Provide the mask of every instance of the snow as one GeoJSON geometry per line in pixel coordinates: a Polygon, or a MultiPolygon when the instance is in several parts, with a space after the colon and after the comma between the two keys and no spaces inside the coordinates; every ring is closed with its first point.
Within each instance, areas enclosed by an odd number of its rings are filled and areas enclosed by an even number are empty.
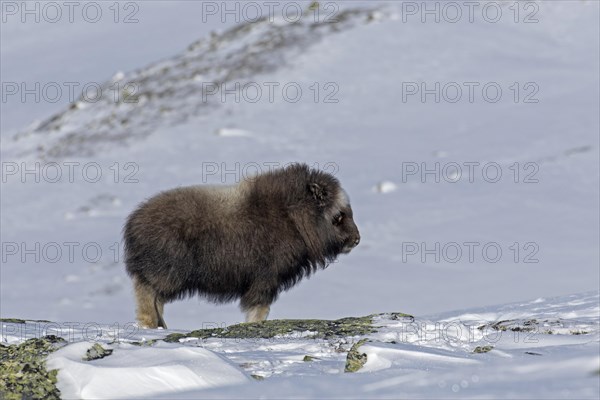
{"type": "MultiPolygon", "coordinates": [[[[81,328],[51,327],[42,331],[68,339],[67,345],[49,356],[48,368],[59,368],[58,385],[64,398],[238,398],[292,398],[296,397],[341,398],[445,398],[458,396],[469,398],[597,398],[600,393],[600,382],[597,375],[600,368],[600,341],[599,292],[592,292],[554,298],[450,312],[436,316],[399,319],[387,313],[374,319],[378,331],[364,336],[370,340],[358,349],[367,355],[367,362],[355,373],[344,373],[346,352],[360,337],[316,339],[307,332],[297,332],[268,339],[183,338],[177,343],[166,343],[158,339],[179,330],[116,329],[112,326],[100,326],[95,336],[81,328]],[[94,342],[114,352],[101,359],[86,362],[82,359],[94,342]],[[508,321],[507,330],[488,328],[501,321],[508,321]],[[480,354],[473,351],[486,346],[491,348],[480,354]],[[256,383],[250,375],[265,378],[256,383]]],[[[28,322],[24,324],[4,324],[2,341],[16,344],[40,331],[37,323],[28,322]]]]}
{"type": "Polygon", "coordinates": [[[221,128],[217,130],[216,134],[220,136],[229,136],[233,137],[238,136],[251,136],[251,133],[241,129],[227,128],[221,128]]]}
{"type": "MultiPolygon", "coordinates": [[[[117,70],[129,70],[171,55],[174,49],[183,48],[200,37],[208,35],[211,31],[223,29],[233,25],[234,21],[223,22],[212,18],[199,25],[198,17],[202,12],[202,2],[165,2],[130,3],[137,6],[137,11],[131,16],[138,21],[134,23],[123,23],[124,17],[135,11],[124,3],[120,4],[121,10],[118,23],[114,22],[114,3],[101,4],[103,16],[97,23],[88,23],[83,19],[82,4],[71,5],[77,9],[72,22],[68,18],[68,6],[58,2],[63,17],[55,23],[41,18],[39,23],[34,22],[35,14],[28,15],[25,23],[21,23],[21,13],[6,16],[6,22],[2,24],[2,73],[4,82],[26,82],[29,89],[37,82],[43,85],[50,82],[58,82],[64,91],[57,102],[39,101],[9,101],[1,103],[5,117],[2,122],[3,136],[16,130],[31,122],[33,115],[37,118],[56,112],[69,103],[68,87],[62,82],[75,82],[80,84],[74,94],[78,95],[84,85],[88,83],[101,83],[113,74],[118,78],[117,70]],[[44,69],[30,62],[32,53],[44,60],[44,69]],[[178,31],[175,35],[170,25],[164,23],[165,19],[177,21],[178,31]],[[75,48],[82,50],[73,62],[64,62],[67,57],[72,57],[75,48]]],[[[28,9],[34,9],[35,4],[30,4],[28,9]]],[[[25,4],[18,4],[19,9],[25,4]]]]}
{"type": "MultiPolygon", "coordinates": [[[[206,388],[198,376],[209,373],[179,360],[162,366],[158,357],[148,356],[148,365],[160,380],[183,364],[195,384],[179,397],[277,397],[284,393],[304,397],[489,397],[598,397],[592,371],[598,366],[599,212],[599,2],[538,1],[537,24],[513,23],[510,3],[501,3],[506,17],[493,25],[482,20],[433,23],[404,15],[401,1],[362,6],[379,10],[351,16],[336,32],[278,20],[271,25],[259,24],[202,58],[211,41],[234,23],[198,23],[198,2],[144,3],[139,25],[2,23],[2,81],[117,82],[148,78],[148,89],[166,97],[142,99],[137,106],[104,101],[89,103],[77,101],[71,110],[65,98],[57,103],[10,100],[2,103],[2,148],[0,316],[108,326],[132,324],[135,310],[130,281],[122,266],[121,231],[126,216],[143,200],[162,190],[198,183],[231,184],[257,170],[299,160],[335,173],[350,196],[362,242],[353,252],[281,296],[271,309],[270,318],[336,318],[391,311],[408,312],[426,323],[418,333],[407,332],[399,345],[372,343],[363,346],[371,357],[363,373],[343,375],[343,356],[321,342],[261,343],[261,347],[220,341],[203,343],[205,351],[182,354],[220,369],[252,362],[238,378],[250,373],[268,377],[264,382],[247,384],[247,389],[206,388]],[[482,331],[465,330],[435,343],[436,323],[455,321],[468,325],[533,318],[546,322],[531,344],[503,335],[488,354],[470,354],[482,331]],[[229,75],[232,83],[279,83],[273,102],[264,96],[258,102],[222,100],[219,92],[204,103],[197,87],[229,75]],[[268,69],[248,71],[233,61],[250,62],[263,38],[280,33],[303,44],[274,50],[263,60],[268,69]],[[403,86],[426,82],[428,88],[457,82],[464,95],[457,103],[403,94],[403,86]],[[502,87],[503,96],[496,104],[485,100],[480,89],[490,81],[502,87]],[[285,101],[281,87],[297,83],[304,93],[298,102],[285,101]],[[48,150],[75,134],[62,157],[46,157],[48,150]],[[54,171],[47,162],[55,160],[62,175],[55,184],[44,177],[54,171]],[[473,103],[468,100],[465,82],[479,82],[473,103]],[[486,245],[503,253],[493,262],[481,251],[486,245]],[[300,362],[307,352],[323,359],[313,363],[300,362]],[[536,86],[535,103],[523,102],[536,86]],[[489,182],[498,168],[503,173],[499,182],[489,182]],[[63,113],[58,124],[49,121],[55,113],[63,113]],[[425,172],[440,167],[439,179],[425,172]],[[414,357],[421,362],[403,364],[404,357],[414,357]],[[472,261],[467,243],[476,243],[472,261]],[[514,82],[519,88],[518,102],[514,102],[514,82]],[[208,351],[227,358],[209,358],[208,351]],[[74,49],[87,56],[73,58],[74,49]],[[338,102],[324,102],[328,95],[338,102]]],[[[243,317],[236,304],[216,306],[194,298],[166,305],[165,322],[177,330],[238,323],[243,317]]],[[[144,359],[145,348],[116,347],[111,357],[89,363],[79,361],[73,343],[59,360],[71,371],[88,369],[131,353],[144,359]]],[[[390,321],[377,340],[397,340],[398,331],[390,321]]],[[[2,327],[6,342],[20,341],[13,333],[13,325],[2,327]]],[[[149,341],[167,333],[137,332],[149,341]]],[[[340,10],[361,6],[354,2],[341,5],[340,10]]],[[[80,394],[84,386],[67,389],[80,394]]],[[[179,346],[198,345],[192,340],[179,346]]]]}
{"type": "MultiPolygon", "coordinates": [[[[104,116],[127,111],[129,106],[98,102],[64,116],[70,122],[58,131],[42,130],[13,142],[2,135],[2,160],[18,168],[3,185],[2,241],[18,245],[16,255],[6,255],[2,268],[2,315],[30,318],[124,323],[132,321],[134,307],[130,283],[120,258],[120,233],[126,216],[138,203],[161,190],[197,183],[231,184],[251,173],[298,160],[335,173],[350,196],[362,240],[360,246],[326,270],[281,296],[270,312],[273,318],[335,318],[396,309],[420,315],[453,309],[598,289],[598,96],[598,76],[596,3],[542,2],[538,24],[488,23],[426,24],[397,20],[398,5],[383,5],[389,17],[365,24],[360,16],[352,17],[340,32],[310,31],[317,36],[303,52],[283,48],[273,55],[286,61],[270,72],[237,79],[241,83],[296,82],[305,94],[296,104],[284,100],[278,90],[272,103],[266,97],[255,103],[216,100],[194,118],[187,113],[202,103],[201,96],[191,90],[140,106],[141,125],[120,131],[101,124],[104,116]],[[457,103],[402,101],[402,82],[419,81],[435,82],[496,81],[509,93],[511,83],[535,81],[540,88],[537,104],[515,103],[509,95],[497,103],[461,101],[457,103]],[[57,160],[63,177],[56,184],[43,180],[45,163],[34,158],[38,148],[51,148],[66,132],[81,132],[81,155],[57,160]],[[63,254],[58,261],[26,254],[29,249],[57,242],[63,254]],[[98,131],[90,121],[106,132],[137,133],[123,144],[119,139],[97,142],[87,136],[98,131]],[[499,166],[503,178],[494,184],[485,180],[485,165],[499,166]],[[323,103],[328,81],[337,84],[337,103],[323,103]],[[489,262],[482,250],[486,244],[491,256],[497,247],[503,253],[497,262],[489,262]],[[423,171],[437,166],[449,176],[423,175],[423,171]],[[155,116],[171,102],[182,104],[160,118],[155,116]],[[321,102],[314,103],[314,82],[319,84],[321,102]],[[72,260],[65,243],[78,243],[72,260]],[[438,259],[426,251],[439,244],[438,259]],[[40,183],[33,174],[25,175],[25,168],[37,170],[40,183]],[[359,286],[366,296],[349,296],[359,286]],[[461,166],[462,176],[456,183],[455,166],[461,166]],[[472,261],[466,244],[475,242],[472,261]],[[462,255],[453,263],[457,245],[462,255]],[[74,163],[72,181],[67,163],[74,163]],[[526,176],[538,183],[524,183],[526,176]],[[373,191],[379,184],[385,193],[373,191]]],[[[236,305],[216,306],[194,299],[166,305],[166,319],[169,326],[192,329],[203,323],[229,324],[243,320],[236,305]]],[[[194,78],[177,56],[116,77],[151,76],[158,92],[168,90],[171,81],[155,73],[159,65],[177,64],[179,73],[194,78]]],[[[250,48],[271,30],[261,24],[242,40],[250,48]]],[[[209,63],[214,69],[220,57],[229,57],[240,44],[225,44],[209,63]]],[[[184,53],[193,60],[203,46],[201,42],[184,53]]],[[[307,29],[294,25],[294,38],[307,29]]],[[[106,77],[127,69],[115,67],[106,77]]]]}
{"type": "Polygon", "coordinates": [[[113,354],[100,360],[86,361],[81,360],[90,346],[88,342],[78,342],[61,349],[51,355],[47,361],[48,368],[60,370],[58,387],[63,398],[126,399],[137,397],[144,397],[194,389],[199,389],[230,385],[246,382],[249,378],[237,368],[213,352],[201,348],[179,347],[165,343],[159,343],[152,348],[148,348],[126,345],[114,350],[113,354]]]}
{"type": "Polygon", "coordinates": [[[379,193],[389,193],[397,190],[398,186],[394,183],[389,181],[383,181],[379,183],[378,183],[374,190],[379,193]]]}

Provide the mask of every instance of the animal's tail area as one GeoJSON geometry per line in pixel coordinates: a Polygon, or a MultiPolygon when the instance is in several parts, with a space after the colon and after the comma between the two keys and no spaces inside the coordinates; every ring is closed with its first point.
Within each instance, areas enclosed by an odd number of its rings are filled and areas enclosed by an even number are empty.
{"type": "Polygon", "coordinates": [[[163,329],[167,329],[167,326],[164,320],[162,315],[163,307],[159,304],[159,300],[158,296],[154,296],[154,304],[156,315],[157,315],[158,327],[162,327],[163,329]]]}

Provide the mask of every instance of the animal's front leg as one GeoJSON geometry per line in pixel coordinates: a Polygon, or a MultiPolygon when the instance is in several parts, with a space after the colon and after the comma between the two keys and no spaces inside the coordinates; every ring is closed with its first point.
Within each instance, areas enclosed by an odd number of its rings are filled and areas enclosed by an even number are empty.
{"type": "Polygon", "coordinates": [[[257,279],[244,294],[241,298],[240,306],[242,311],[246,313],[246,322],[256,322],[266,320],[270,310],[270,305],[273,303],[277,296],[277,283],[269,280],[262,277],[262,279],[257,279]]]}
{"type": "Polygon", "coordinates": [[[246,310],[246,322],[255,322],[262,321],[266,320],[270,310],[270,305],[259,305],[257,306],[252,306],[246,310]]]}

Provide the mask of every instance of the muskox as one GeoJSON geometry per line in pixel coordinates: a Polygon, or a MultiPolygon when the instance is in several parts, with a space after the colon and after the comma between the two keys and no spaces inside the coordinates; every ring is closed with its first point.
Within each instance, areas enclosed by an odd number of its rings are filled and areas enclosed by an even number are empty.
{"type": "Polygon", "coordinates": [[[147,328],[166,327],[163,317],[163,304],[189,296],[199,295],[215,303],[222,303],[240,299],[241,310],[246,312],[246,322],[266,320],[271,305],[282,291],[289,289],[303,278],[326,266],[342,253],[349,253],[359,242],[360,238],[348,197],[335,177],[323,171],[310,168],[304,164],[293,164],[286,167],[248,178],[233,186],[196,186],[182,187],[160,193],[140,205],[129,217],[124,228],[125,256],[126,269],[133,281],[137,307],[137,318],[140,325],[147,328]]]}

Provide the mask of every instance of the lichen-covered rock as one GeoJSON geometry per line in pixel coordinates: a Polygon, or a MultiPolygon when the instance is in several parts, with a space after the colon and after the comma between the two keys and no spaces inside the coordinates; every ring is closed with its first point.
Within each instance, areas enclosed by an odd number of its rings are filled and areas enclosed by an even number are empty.
{"type": "Polygon", "coordinates": [[[91,347],[91,348],[87,350],[86,355],[83,359],[83,360],[88,361],[96,360],[97,359],[101,359],[112,354],[113,350],[111,349],[107,349],[103,348],[100,344],[96,343],[91,347]]]}
{"type": "Polygon", "coordinates": [[[15,318],[0,318],[0,322],[8,323],[12,323],[25,324],[26,322],[26,320],[15,318]]]}
{"type": "Polygon", "coordinates": [[[414,316],[408,314],[397,312],[394,312],[390,313],[376,314],[380,316],[392,320],[396,320],[401,321],[405,320],[414,321],[414,316]]]}
{"type": "Polygon", "coordinates": [[[548,319],[541,321],[534,319],[526,319],[520,320],[503,320],[479,326],[478,329],[483,331],[488,329],[498,331],[527,332],[531,332],[552,334],[551,328],[556,327],[563,327],[563,322],[559,319],[548,319]]]}
{"type": "Polygon", "coordinates": [[[367,355],[359,351],[360,346],[361,346],[369,340],[365,338],[360,340],[352,346],[350,350],[347,355],[345,368],[345,372],[357,372],[367,361],[367,355]]]}
{"type": "Polygon", "coordinates": [[[164,340],[168,342],[176,342],[183,338],[189,337],[193,337],[201,339],[214,338],[265,339],[308,332],[304,337],[315,339],[327,339],[339,337],[359,336],[376,332],[376,328],[372,325],[373,319],[373,315],[364,317],[356,317],[344,318],[336,320],[272,320],[250,323],[245,323],[234,325],[224,328],[216,328],[195,330],[187,334],[172,334],[167,336],[164,340]]]}
{"type": "Polygon", "coordinates": [[[0,345],[0,398],[10,400],[18,400],[30,398],[35,399],[60,399],[60,393],[56,386],[57,370],[47,371],[45,363],[47,355],[56,350],[65,343],[64,339],[51,335],[43,337],[30,339],[18,345],[0,345]]]}
{"type": "MultiPolygon", "coordinates": [[[[158,338],[130,343],[141,346],[152,346],[159,341],[176,342],[184,338],[196,338],[201,339],[216,338],[246,340],[282,339],[287,340],[295,338],[302,339],[320,339],[328,341],[331,345],[340,344],[334,351],[344,353],[348,351],[348,347],[342,344],[350,344],[359,337],[369,336],[386,324],[386,320],[412,320],[410,315],[399,313],[385,313],[359,317],[352,317],[335,320],[271,320],[253,323],[244,323],[230,326],[196,330],[186,334],[174,333],[163,339],[158,338]]],[[[62,338],[50,335],[42,338],[30,339],[17,345],[4,346],[0,344],[0,399],[14,400],[26,398],[59,399],[60,393],[56,386],[57,370],[47,371],[45,362],[47,355],[66,343],[62,338]]],[[[366,356],[358,352],[358,348],[368,339],[364,339],[353,345],[347,358],[346,372],[356,372],[366,361],[366,356]]],[[[82,360],[89,361],[96,360],[109,356],[114,351],[95,342],[87,351],[82,360]]],[[[301,356],[303,362],[313,362],[321,359],[305,354],[301,356]]],[[[10,319],[3,322],[20,323],[28,323],[28,321],[17,319],[10,319]]],[[[254,374],[255,379],[260,380],[266,377],[262,374],[254,374]]]]}
{"type": "Polygon", "coordinates": [[[493,346],[488,345],[484,346],[477,346],[473,351],[473,353],[486,353],[490,351],[495,347],[493,346]]]}

